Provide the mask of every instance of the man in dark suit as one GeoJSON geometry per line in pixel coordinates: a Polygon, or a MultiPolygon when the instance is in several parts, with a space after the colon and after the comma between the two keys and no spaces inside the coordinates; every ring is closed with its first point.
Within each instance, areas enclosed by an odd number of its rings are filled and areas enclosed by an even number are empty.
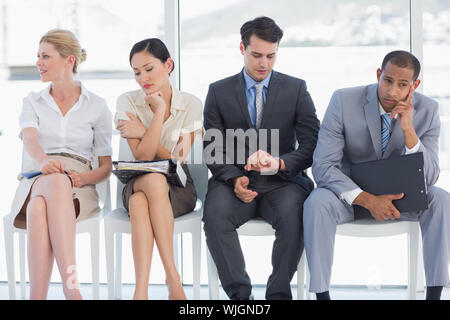
{"type": "Polygon", "coordinates": [[[251,299],[251,283],[245,268],[245,263],[236,229],[252,218],[260,217],[270,223],[276,231],[272,254],[273,271],[268,280],[265,299],[292,299],[290,284],[303,250],[302,214],[304,201],[315,186],[304,171],[312,165],[312,155],[316,145],[319,127],[314,104],[308,92],[304,81],[272,70],[283,31],[271,18],[259,17],[242,25],[240,50],[244,58],[244,68],[238,74],[210,84],[204,110],[204,125],[206,132],[204,139],[204,158],[212,173],[205,202],[203,219],[207,245],[217,268],[222,285],[230,299],[251,299]]]}

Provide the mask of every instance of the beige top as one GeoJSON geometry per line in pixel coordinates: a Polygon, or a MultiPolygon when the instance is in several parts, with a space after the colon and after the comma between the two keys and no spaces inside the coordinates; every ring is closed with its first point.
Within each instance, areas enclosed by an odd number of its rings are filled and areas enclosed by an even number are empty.
{"type": "MultiPolygon", "coordinates": [[[[172,87],[172,93],[170,115],[168,119],[163,124],[160,141],[162,146],[172,153],[181,135],[194,132],[194,139],[203,137],[202,103],[198,98],[190,94],[178,90],[172,87]]],[[[145,127],[149,127],[151,121],[153,117],[153,113],[149,105],[144,101],[145,93],[141,90],[137,90],[123,93],[117,100],[116,112],[114,118],[115,127],[117,130],[118,120],[130,120],[125,112],[130,112],[138,117],[145,127]]]]}

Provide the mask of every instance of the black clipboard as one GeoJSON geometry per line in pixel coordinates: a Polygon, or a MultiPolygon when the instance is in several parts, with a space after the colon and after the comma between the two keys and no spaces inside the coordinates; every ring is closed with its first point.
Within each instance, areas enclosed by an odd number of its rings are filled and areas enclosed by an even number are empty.
{"type": "MultiPolygon", "coordinates": [[[[374,195],[393,194],[404,193],[404,197],[398,200],[394,200],[393,203],[400,212],[409,212],[423,210],[428,208],[427,193],[424,171],[424,161],[422,152],[418,152],[412,154],[380,160],[366,162],[352,165],[350,177],[363,190],[374,195]]],[[[366,209],[358,205],[354,205],[355,216],[366,216],[371,213],[366,209]]]]}

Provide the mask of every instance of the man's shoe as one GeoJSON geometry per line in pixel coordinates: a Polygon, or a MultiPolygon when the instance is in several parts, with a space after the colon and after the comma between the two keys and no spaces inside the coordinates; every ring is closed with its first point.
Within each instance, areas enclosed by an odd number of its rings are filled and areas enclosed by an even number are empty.
{"type": "Polygon", "coordinates": [[[254,300],[254,297],[251,293],[250,296],[246,297],[241,297],[231,298],[231,300],[254,300]]]}

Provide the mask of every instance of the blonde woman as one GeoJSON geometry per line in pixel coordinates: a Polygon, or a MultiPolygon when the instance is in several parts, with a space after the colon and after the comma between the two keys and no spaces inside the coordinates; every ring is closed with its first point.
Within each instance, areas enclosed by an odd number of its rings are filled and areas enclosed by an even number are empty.
{"type": "Polygon", "coordinates": [[[80,46],[79,42],[72,32],[64,30],[51,30],[40,39],[36,64],[43,82],[50,82],[47,88],[39,92],[32,92],[24,99],[22,112],[19,120],[24,150],[33,161],[24,165],[29,170],[40,170],[42,174],[31,179],[21,178],[11,210],[15,227],[27,228],[28,240],[28,258],[31,299],[46,299],[54,260],[56,261],[62,281],[65,299],[82,299],[79,288],[75,257],[75,240],[76,222],[87,218],[99,211],[98,195],[94,185],[108,178],[111,171],[111,154],[112,116],[104,99],[87,90],[80,82],[75,80],[78,65],[86,59],[86,53],[80,46]],[[91,164],[94,157],[98,157],[99,167],[93,170],[91,164]]]}
{"type": "MultiPolygon", "coordinates": [[[[192,95],[178,90],[170,85],[169,76],[175,66],[164,43],[160,39],[152,38],[135,43],[130,53],[130,63],[140,89],[122,94],[118,99],[115,120],[116,127],[120,130],[122,138],[126,138],[135,159],[142,160],[177,158],[182,162],[188,153],[196,136],[202,136],[202,102],[192,95]]],[[[123,189],[123,205],[129,212],[132,228],[132,248],[135,266],[136,284],[134,299],[148,299],[148,286],[154,241],[156,242],[165,271],[169,294],[169,299],[186,299],[179,275],[175,266],[173,252],[173,219],[193,210],[196,203],[196,192],[187,167],[184,163],[183,168],[187,176],[186,188],[169,185],[164,175],[157,173],[145,174],[130,181],[123,189]]]]}

